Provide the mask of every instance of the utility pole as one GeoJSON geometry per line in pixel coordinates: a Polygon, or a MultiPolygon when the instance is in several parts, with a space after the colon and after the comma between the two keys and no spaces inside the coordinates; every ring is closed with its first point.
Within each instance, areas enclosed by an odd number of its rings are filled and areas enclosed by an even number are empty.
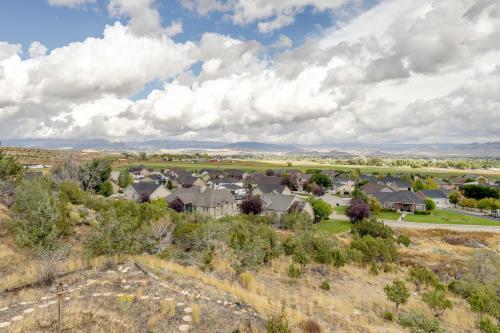
{"type": "Polygon", "coordinates": [[[58,316],[57,333],[61,333],[61,308],[62,296],[64,292],[63,288],[63,284],[60,282],[59,282],[56,288],[56,294],[58,301],[58,316]]]}

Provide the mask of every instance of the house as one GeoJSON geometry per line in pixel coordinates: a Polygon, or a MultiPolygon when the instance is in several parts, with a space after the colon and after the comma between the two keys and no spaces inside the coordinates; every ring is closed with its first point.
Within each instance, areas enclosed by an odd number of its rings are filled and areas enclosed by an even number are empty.
{"type": "Polygon", "coordinates": [[[276,220],[279,220],[282,214],[290,212],[292,208],[297,207],[300,211],[305,212],[311,216],[311,218],[314,218],[314,212],[312,207],[309,202],[301,201],[294,195],[284,195],[276,193],[268,193],[261,196],[263,204],[263,209],[265,214],[276,216],[276,220]]]}
{"type": "Polygon", "coordinates": [[[163,184],[163,185],[166,184],[166,177],[161,174],[153,173],[141,179],[140,182],[153,182],[158,185],[163,184]]]}
{"type": "Polygon", "coordinates": [[[381,204],[383,208],[394,209],[398,211],[405,211],[412,212],[424,210],[426,209],[424,201],[418,196],[414,192],[408,191],[404,191],[390,192],[378,192],[373,195],[381,204]]]}
{"type": "Polygon", "coordinates": [[[346,185],[354,187],[355,183],[354,178],[353,180],[349,173],[343,173],[341,174],[336,176],[334,182],[334,183],[341,184],[338,186],[346,185]]]}
{"type": "Polygon", "coordinates": [[[153,182],[140,182],[128,185],[123,192],[125,199],[130,200],[134,200],[139,202],[143,202],[157,199],[166,198],[171,192],[163,185],[159,185],[153,182]]]}
{"type": "Polygon", "coordinates": [[[261,196],[265,194],[274,193],[284,195],[291,195],[292,193],[290,189],[288,186],[281,184],[260,184],[262,185],[257,185],[252,191],[253,196],[254,195],[261,195],[261,196]]]}
{"type": "Polygon", "coordinates": [[[450,203],[446,194],[441,190],[421,190],[417,192],[417,196],[419,196],[422,200],[429,199],[430,199],[435,202],[437,208],[446,208],[450,207],[450,203]]]}
{"type": "Polygon", "coordinates": [[[144,165],[140,165],[138,166],[134,166],[129,168],[129,173],[133,175],[134,176],[140,176],[145,177],[149,175],[149,174],[153,172],[153,169],[145,167],[144,165]]]}
{"type": "Polygon", "coordinates": [[[236,199],[241,199],[246,196],[247,190],[243,187],[241,185],[230,183],[226,183],[228,184],[222,184],[215,186],[215,189],[226,189],[230,191],[236,199]]]}
{"type": "Polygon", "coordinates": [[[209,186],[213,188],[217,188],[219,186],[223,185],[232,184],[237,185],[242,187],[245,185],[244,184],[243,180],[232,178],[222,177],[224,178],[218,178],[210,180],[207,182],[207,186],[209,186]]]}
{"type": "Polygon", "coordinates": [[[170,204],[176,201],[180,202],[184,209],[184,211],[193,213],[196,212],[212,217],[217,218],[229,215],[234,215],[238,213],[236,201],[234,197],[228,189],[215,189],[204,187],[193,186],[189,188],[181,188],[174,190],[171,194],[166,197],[166,201],[170,204]]]}
{"type": "Polygon", "coordinates": [[[230,178],[242,180],[244,180],[248,177],[248,173],[241,170],[235,169],[229,169],[225,170],[225,175],[230,178]]]}
{"type": "Polygon", "coordinates": [[[380,181],[379,180],[379,184],[381,184],[385,185],[390,188],[394,191],[411,191],[412,189],[410,182],[394,177],[386,177],[380,181]]]}
{"type": "Polygon", "coordinates": [[[376,193],[381,192],[393,192],[395,191],[385,185],[376,183],[374,182],[369,182],[362,187],[362,188],[365,194],[369,195],[367,196],[372,196],[376,193]]]}
{"type": "Polygon", "coordinates": [[[338,193],[350,193],[355,190],[355,186],[353,182],[348,184],[345,184],[337,181],[332,184],[332,191],[338,193]]]}
{"type": "Polygon", "coordinates": [[[182,187],[187,188],[194,186],[205,187],[206,183],[201,179],[197,177],[195,177],[191,174],[188,172],[184,170],[178,170],[174,173],[175,177],[175,183],[176,183],[178,187],[182,187]]]}
{"type": "Polygon", "coordinates": [[[206,175],[210,178],[208,179],[213,179],[220,178],[224,176],[224,172],[220,170],[212,169],[201,169],[200,171],[200,175],[206,175]]]}

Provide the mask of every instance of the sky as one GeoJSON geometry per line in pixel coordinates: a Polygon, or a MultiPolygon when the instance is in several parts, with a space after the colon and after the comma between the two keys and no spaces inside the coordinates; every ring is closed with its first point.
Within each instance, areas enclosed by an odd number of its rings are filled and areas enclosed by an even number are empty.
{"type": "Polygon", "coordinates": [[[384,143],[483,142],[500,141],[500,1],[494,0],[129,0],[0,0],[0,138],[102,138],[114,141],[157,139],[187,140],[252,141],[279,143],[324,144],[340,142],[384,143]]]}

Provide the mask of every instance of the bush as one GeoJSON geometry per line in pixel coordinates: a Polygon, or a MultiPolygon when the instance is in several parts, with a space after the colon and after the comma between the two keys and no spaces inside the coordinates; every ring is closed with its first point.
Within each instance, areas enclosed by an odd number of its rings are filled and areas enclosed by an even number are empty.
{"type": "Polygon", "coordinates": [[[281,311],[279,315],[275,315],[270,317],[267,323],[267,333],[292,333],[292,329],[290,327],[288,322],[288,318],[285,310],[286,304],[284,303],[283,302],[281,311]]]}
{"type": "Polygon", "coordinates": [[[366,236],[371,236],[375,238],[379,237],[381,238],[388,239],[393,238],[393,230],[382,222],[379,222],[375,219],[365,219],[360,222],[352,225],[351,231],[361,237],[366,236]]]}
{"type": "Polygon", "coordinates": [[[331,288],[330,282],[327,280],[323,280],[320,285],[320,288],[324,290],[329,291],[331,288]]]}
{"type": "Polygon", "coordinates": [[[288,276],[292,278],[297,279],[301,277],[302,273],[302,272],[299,267],[292,263],[289,267],[288,272],[288,276]]]}
{"type": "Polygon", "coordinates": [[[431,211],[435,209],[436,207],[436,206],[435,202],[431,199],[428,198],[424,200],[424,201],[426,208],[427,211],[431,211]]]}
{"type": "Polygon", "coordinates": [[[403,234],[397,236],[397,242],[398,244],[402,244],[407,247],[411,244],[411,239],[407,236],[403,234]]]}
{"type": "Polygon", "coordinates": [[[416,215],[431,215],[431,211],[428,210],[422,211],[417,210],[413,213],[416,215]]]}
{"type": "Polygon", "coordinates": [[[262,211],[262,201],[260,197],[261,196],[256,195],[254,196],[250,196],[244,199],[242,202],[240,207],[243,214],[252,214],[257,215],[261,213],[262,211]]]}
{"type": "Polygon", "coordinates": [[[321,328],[318,323],[313,320],[309,319],[300,323],[300,327],[301,327],[304,333],[320,333],[322,332],[321,328]]]}
{"type": "Polygon", "coordinates": [[[500,333],[500,328],[499,326],[494,324],[490,318],[483,318],[478,322],[478,326],[479,330],[483,333],[500,333]]]}
{"type": "Polygon", "coordinates": [[[350,245],[351,249],[359,250],[363,255],[362,260],[363,263],[378,262],[395,262],[400,258],[393,240],[390,239],[374,238],[371,236],[365,236],[358,239],[353,240],[350,245]]]}
{"type": "Polygon", "coordinates": [[[301,230],[307,229],[312,226],[313,221],[308,213],[302,212],[292,211],[294,212],[282,214],[280,220],[280,225],[285,229],[296,231],[301,230]]]}
{"type": "Polygon", "coordinates": [[[307,201],[312,205],[314,212],[316,221],[327,220],[332,213],[333,211],[332,207],[326,202],[320,199],[311,198],[307,201]]]}
{"type": "Polygon", "coordinates": [[[386,208],[381,208],[380,211],[383,212],[391,212],[395,213],[396,211],[396,209],[386,208]]]}
{"type": "Polygon", "coordinates": [[[112,195],[113,193],[113,189],[112,185],[110,181],[106,181],[102,183],[99,188],[99,194],[104,195],[102,196],[108,197],[112,195]]]}
{"type": "Polygon", "coordinates": [[[417,291],[420,291],[421,286],[427,287],[432,285],[434,286],[438,283],[438,279],[436,275],[432,272],[426,268],[421,266],[413,267],[409,270],[409,275],[410,279],[415,285],[417,291]]]}
{"type": "Polygon", "coordinates": [[[389,321],[393,321],[393,313],[390,311],[385,311],[383,317],[385,320],[389,321]]]}
{"type": "Polygon", "coordinates": [[[353,198],[351,201],[346,214],[350,219],[352,223],[355,223],[361,221],[366,218],[370,217],[370,207],[366,202],[361,199],[357,198],[353,198]]]}
{"type": "Polygon", "coordinates": [[[77,205],[86,204],[87,202],[88,197],[86,192],[80,189],[80,188],[77,183],[76,183],[72,181],[64,181],[60,183],[59,188],[60,192],[66,194],[72,204],[77,205]]]}
{"type": "Polygon", "coordinates": [[[403,314],[399,315],[398,322],[403,327],[409,328],[411,333],[444,333],[444,331],[441,327],[439,321],[436,319],[430,318],[423,313],[417,310],[410,310],[409,314],[403,314]]]}
{"type": "Polygon", "coordinates": [[[372,262],[370,269],[370,274],[376,276],[379,274],[379,271],[377,266],[376,263],[372,262]]]}
{"type": "Polygon", "coordinates": [[[16,190],[12,210],[14,213],[14,218],[11,224],[12,230],[19,245],[29,247],[33,249],[55,249],[59,232],[57,225],[61,219],[60,206],[57,199],[52,192],[51,185],[46,178],[38,177],[36,178],[23,180],[16,190]]]}
{"type": "Polygon", "coordinates": [[[491,198],[498,199],[500,198],[499,191],[498,189],[491,187],[483,185],[476,185],[472,184],[470,185],[465,185],[460,188],[463,192],[466,197],[478,200],[485,198],[491,198]]]}
{"type": "Polygon", "coordinates": [[[240,273],[239,280],[240,284],[246,289],[250,289],[253,283],[254,277],[253,279],[253,275],[249,272],[245,272],[241,274],[240,273]]]}

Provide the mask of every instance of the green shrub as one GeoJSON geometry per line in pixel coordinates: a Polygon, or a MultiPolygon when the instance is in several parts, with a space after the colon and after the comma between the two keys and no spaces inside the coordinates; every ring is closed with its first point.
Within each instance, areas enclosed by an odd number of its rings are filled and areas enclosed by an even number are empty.
{"type": "Polygon", "coordinates": [[[500,333],[500,327],[499,325],[495,325],[491,319],[489,318],[484,318],[480,320],[477,325],[479,329],[482,333],[500,333]]]}
{"type": "Polygon", "coordinates": [[[396,209],[386,208],[382,208],[381,207],[380,212],[391,212],[395,213],[396,211],[396,209]]]}
{"type": "Polygon", "coordinates": [[[395,262],[400,258],[393,240],[391,239],[374,238],[371,236],[365,236],[358,239],[353,240],[350,245],[351,249],[359,250],[363,255],[362,260],[363,263],[378,262],[395,262]]]}
{"type": "Polygon", "coordinates": [[[421,287],[435,286],[438,282],[437,276],[432,272],[426,268],[421,266],[413,267],[409,270],[409,275],[410,279],[415,285],[417,291],[420,291],[421,287]]]}
{"type": "Polygon", "coordinates": [[[392,273],[395,269],[393,265],[389,263],[385,263],[383,266],[383,269],[384,273],[392,273]]]}
{"type": "Polygon", "coordinates": [[[390,311],[385,311],[383,317],[385,320],[389,321],[393,321],[393,313],[390,311]]]}
{"type": "Polygon", "coordinates": [[[297,279],[301,277],[302,273],[302,272],[299,267],[292,263],[289,267],[288,272],[288,276],[292,278],[297,279]]]}
{"type": "Polygon", "coordinates": [[[242,286],[247,289],[251,288],[254,279],[252,274],[249,272],[245,272],[239,275],[239,281],[242,286]]]}
{"type": "Polygon", "coordinates": [[[371,266],[370,267],[370,274],[376,276],[379,274],[379,271],[377,266],[375,262],[372,262],[371,266]]]}
{"type": "Polygon", "coordinates": [[[452,309],[453,305],[451,301],[446,298],[446,294],[444,290],[440,289],[435,289],[435,290],[424,293],[422,297],[423,302],[427,304],[429,308],[433,311],[436,318],[440,317],[444,313],[446,309],[452,309]]]}
{"type": "Polygon", "coordinates": [[[361,237],[366,236],[371,236],[375,238],[379,237],[386,239],[393,238],[393,230],[382,222],[379,222],[375,219],[365,219],[357,223],[352,225],[351,229],[353,233],[354,233],[361,237]]]}
{"type": "Polygon", "coordinates": [[[411,244],[411,239],[407,236],[403,234],[397,236],[397,242],[398,244],[402,244],[407,247],[411,244]]]}
{"type": "Polygon", "coordinates": [[[428,210],[422,211],[417,210],[413,213],[416,215],[431,215],[431,211],[428,210]]]}
{"type": "Polygon", "coordinates": [[[285,229],[297,231],[307,229],[311,227],[313,222],[311,218],[307,213],[303,212],[293,211],[294,212],[282,214],[280,220],[280,225],[285,229]]]}
{"type": "Polygon", "coordinates": [[[284,303],[283,302],[281,311],[279,315],[274,315],[269,318],[267,324],[267,333],[292,333],[292,329],[290,327],[288,322],[288,318],[286,312],[286,304],[284,303]]]}
{"type": "Polygon", "coordinates": [[[64,181],[60,183],[59,188],[60,192],[65,193],[68,197],[71,203],[75,205],[86,204],[88,197],[87,193],[85,191],[81,190],[79,186],[75,182],[69,181],[64,181]]]}
{"type": "Polygon", "coordinates": [[[112,195],[113,193],[113,189],[112,185],[110,181],[107,180],[101,184],[99,188],[99,194],[104,195],[102,196],[108,197],[112,195]]]}
{"type": "Polygon", "coordinates": [[[400,314],[398,319],[398,323],[402,326],[410,329],[410,333],[444,333],[444,330],[442,329],[438,320],[433,318],[430,318],[425,314],[417,310],[410,310],[410,312],[406,314],[400,314]]]}
{"type": "Polygon", "coordinates": [[[331,286],[329,281],[327,280],[323,280],[320,285],[320,288],[327,291],[331,289],[331,286]]]}

